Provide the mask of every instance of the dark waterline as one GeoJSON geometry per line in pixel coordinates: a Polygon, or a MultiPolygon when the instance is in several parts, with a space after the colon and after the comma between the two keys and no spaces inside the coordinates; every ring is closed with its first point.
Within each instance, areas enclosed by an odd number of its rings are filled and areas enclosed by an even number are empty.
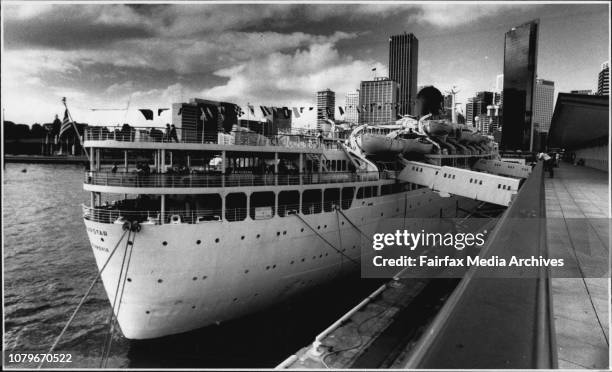
{"type": "MultiPolygon", "coordinates": [[[[81,204],[88,202],[90,196],[82,189],[83,169],[82,165],[24,164],[6,164],[4,171],[4,198],[3,202],[4,252],[5,350],[16,352],[46,352],[96,274],[97,270],[81,217],[81,204]]],[[[311,343],[315,336],[377,287],[382,281],[348,278],[312,290],[266,310],[237,320],[155,340],[128,341],[116,333],[107,367],[152,368],[156,367],[193,368],[249,367],[272,368],[299,349],[311,343]]],[[[107,330],[106,321],[111,308],[101,285],[97,286],[55,351],[73,353],[73,363],[62,366],[69,368],[97,368],[107,330]]]]}

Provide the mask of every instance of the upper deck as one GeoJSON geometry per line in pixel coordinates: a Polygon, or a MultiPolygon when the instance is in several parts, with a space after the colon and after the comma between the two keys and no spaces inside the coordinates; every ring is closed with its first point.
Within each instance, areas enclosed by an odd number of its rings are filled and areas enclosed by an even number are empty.
{"type": "Polygon", "coordinates": [[[201,131],[189,130],[176,128],[176,136],[165,132],[164,128],[154,127],[125,127],[92,127],[86,128],[84,136],[84,147],[95,148],[134,149],[198,150],[221,151],[229,150],[239,152],[265,152],[272,153],[276,152],[291,153],[321,153],[326,150],[341,150],[338,141],[343,141],[343,138],[332,138],[317,136],[316,132],[310,130],[295,128],[278,134],[260,134],[255,132],[240,130],[234,130],[229,133],[205,133],[201,131]]]}

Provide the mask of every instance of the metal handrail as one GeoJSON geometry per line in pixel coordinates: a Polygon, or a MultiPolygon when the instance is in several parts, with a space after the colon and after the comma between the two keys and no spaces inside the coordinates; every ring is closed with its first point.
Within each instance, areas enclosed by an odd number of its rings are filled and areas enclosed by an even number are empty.
{"type": "MultiPolygon", "coordinates": [[[[176,209],[170,208],[162,213],[160,209],[143,209],[139,210],[129,209],[123,209],[121,202],[111,205],[96,207],[82,205],[83,218],[91,221],[103,223],[120,223],[136,221],[146,223],[159,225],[163,220],[165,224],[172,223],[174,215],[179,217],[175,222],[191,224],[208,222],[233,221],[241,221],[254,212],[257,206],[251,206],[250,210],[246,208],[227,208],[223,211],[221,207],[202,209],[176,209]]],[[[353,199],[345,201],[336,200],[330,201],[324,201],[304,202],[302,206],[294,203],[287,204],[279,203],[272,207],[272,216],[278,216],[285,217],[296,211],[306,214],[310,214],[335,211],[336,205],[346,209],[352,205],[353,199]]]]}
{"type": "Polygon", "coordinates": [[[230,187],[255,186],[296,185],[302,185],[373,181],[381,179],[390,179],[393,175],[389,172],[337,172],[290,174],[221,174],[215,175],[194,173],[190,174],[157,173],[151,174],[99,172],[86,171],[84,183],[89,185],[123,187],[185,188],[230,187]]]}
{"type": "MultiPolygon", "coordinates": [[[[407,369],[444,369],[449,368],[472,369],[494,368],[513,369],[557,369],[557,359],[552,304],[550,272],[549,267],[541,267],[536,270],[518,270],[472,266],[412,350],[403,367],[407,369]]],[[[514,201],[502,216],[479,254],[482,259],[495,256],[506,257],[514,254],[524,256],[548,256],[545,219],[543,167],[541,161],[534,169],[514,201]],[[522,239],[519,247],[510,238],[527,234],[539,234],[535,239],[522,239]]]]}
{"type": "Polygon", "coordinates": [[[229,133],[214,132],[208,133],[201,130],[176,128],[175,134],[165,133],[165,128],[157,127],[108,127],[87,127],[84,136],[85,141],[108,141],[131,142],[174,143],[199,144],[212,144],[233,146],[237,145],[256,146],[274,146],[295,148],[332,149],[338,149],[338,142],[343,138],[333,138],[319,137],[315,131],[297,128],[293,128],[273,134],[259,134],[255,132],[243,130],[233,130],[229,133]]]}

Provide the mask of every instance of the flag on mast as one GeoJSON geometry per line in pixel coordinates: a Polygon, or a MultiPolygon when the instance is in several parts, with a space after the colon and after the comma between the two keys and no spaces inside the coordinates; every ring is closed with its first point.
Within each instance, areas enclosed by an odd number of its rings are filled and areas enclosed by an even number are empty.
{"type": "Polygon", "coordinates": [[[59,133],[59,137],[61,137],[63,133],[69,129],[71,125],[71,122],[69,118],[68,111],[66,108],[64,118],[61,125],[59,133]]]}

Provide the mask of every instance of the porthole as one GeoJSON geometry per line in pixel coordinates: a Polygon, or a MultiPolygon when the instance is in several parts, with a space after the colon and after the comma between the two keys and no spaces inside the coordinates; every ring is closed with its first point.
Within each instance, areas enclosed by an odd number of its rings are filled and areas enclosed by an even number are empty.
{"type": "Polygon", "coordinates": [[[161,283],[164,281],[162,279],[157,279],[159,280],[156,282],[161,283]]]}
{"type": "Polygon", "coordinates": [[[248,269],[243,272],[246,274],[250,271],[248,269]]]}
{"type": "Polygon", "coordinates": [[[301,228],[300,231],[303,232],[304,230],[304,228],[301,228]]]}
{"type": "Polygon", "coordinates": [[[202,244],[201,243],[201,240],[197,240],[196,243],[198,245],[202,244]]]}
{"type": "Polygon", "coordinates": [[[195,309],[197,307],[194,305],[193,304],[192,309],[195,309]]]}
{"type": "Polygon", "coordinates": [[[257,233],[256,238],[260,238],[260,234],[258,234],[257,233]]]}
{"type": "Polygon", "coordinates": [[[293,259],[290,263],[292,266],[294,263],[293,259]]]}
{"type": "Polygon", "coordinates": [[[283,231],[283,235],[286,235],[287,231],[283,231]]]}
{"type": "Polygon", "coordinates": [[[197,277],[193,277],[192,280],[195,281],[197,280],[197,277]]]}
{"type": "Polygon", "coordinates": [[[233,302],[235,302],[239,299],[235,298],[234,297],[233,302]]]}
{"type": "Polygon", "coordinates": [[[324,228],[327,228],[327,225],[324,225],[324,228]]]}
{"type": "Polygon", "coordinates": [[[316,259],[316,256],[313,256],[313,260],[316,259]]]}
{"type": "Polygon", "coordinates": [[[276,264],[275,263],[272,267],[273,269],[276,268],[276,264]]]}
{"type": "Polygon", "coordinates": [[[131,278],[127,278],[127,281],[130,282],[133,280],[131,278]]]}
{"type": "Polygon", "coordinates": [[[147,314],[150,314],[150,311],[148,310],[144,312],[147,314]]]}
{"type": "Polygon", "coordinates": [[[319,226],[317,226],[318,231],[321,227],[320,224],[319,226]]]}
{"type": "Polygon", "coordinates": [[[100,238],[102,242],[104,242],[104,238],[100,237],[102,238],[100,238]]]}
{"type": "Polygon", "coordinates": [[[281,233],[279,232],[277,232],[277,236],[280,236],[281,233]]]}
{"type": "Polygon", "coordinates": [[[162,244],[163,246],[167,246],[168,242],[167,244],[167,241],[163,241],[162,244]]]}
{"type": "Polygon", "coordinates": [[[241,240],[244,240],[245,238],[245,236],[241,236],[241,240]]]}
{"type": "Polygon", "coordinates": [[[270,266],[266,266],[266,268],[264,269],[269,270],[270,268],[270,266]]]}
{"type": "Polygon", "coordinates": [[[258,293],[256,293],[255,292],[254,297],[257,297],[258,295],[258,293]]]}
{"type": "Polygon", "coordinates": [[[216,238],[215,241],[215,243],[218,243],[219,242],[219,238],[216,238]]]}
{"type": "Polygon", "coordinates": [[[203,280],[207,279],[207,276],[203,276],[202,279],[203,280]]]}
{"type": "Polygon", "coordinates": [[[305,260],[305,258],[302,258],[301,261],[304,262],[305,260]]]}

